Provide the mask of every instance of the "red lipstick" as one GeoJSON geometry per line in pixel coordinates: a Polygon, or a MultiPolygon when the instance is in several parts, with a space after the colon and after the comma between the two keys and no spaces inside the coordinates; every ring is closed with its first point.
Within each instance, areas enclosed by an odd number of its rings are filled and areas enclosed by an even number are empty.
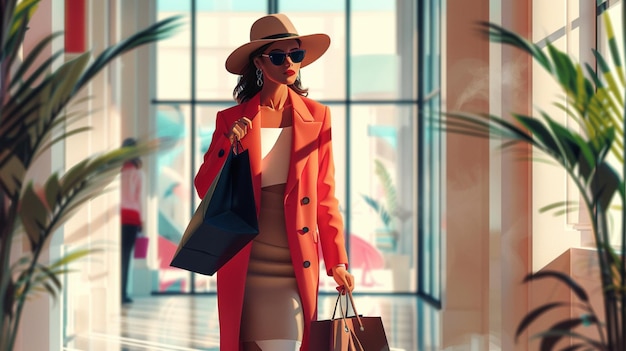
{"type": "Polygon", "coordinates": [[[286,72],[285,70],[285,74],[289,76],[291,76],[295,74],[295,71],[291,70],[287,70],[286,72]]]}

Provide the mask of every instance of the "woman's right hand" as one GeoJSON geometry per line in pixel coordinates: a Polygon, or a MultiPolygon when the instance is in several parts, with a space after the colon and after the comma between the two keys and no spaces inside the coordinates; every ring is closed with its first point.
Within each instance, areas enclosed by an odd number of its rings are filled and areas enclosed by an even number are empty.
{"type": "Polygon", "coordinates": [[[230,131],[227,136],[232,144],[236,140],[241,140],[247,133],[249,128],[252,129],[252,122],[248,117],[243,117],[234,122],[230,131]]]}

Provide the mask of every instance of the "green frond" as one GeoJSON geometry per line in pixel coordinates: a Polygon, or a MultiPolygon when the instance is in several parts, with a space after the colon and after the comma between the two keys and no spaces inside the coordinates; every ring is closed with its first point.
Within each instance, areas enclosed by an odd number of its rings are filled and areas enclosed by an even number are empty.
{"type": "Polygon", "coordinates": [[[1,158],[3,163],[0,169],[0,187],[4,193],[11,197],[12,197],[19,193],[22,186],[22,182],[26,174],[26,169],[20,159],[15,155],[5,150],[0,150],[0,160],[1,158]]]}
{"type": "Polygon", "coordinates": [[[54,262],[48,267],[52,270],[58,269],[56,268],[60,267],[65,266],[84,258],[94,253],[98,253],[104,251],[101,249],[92,248],[88,249],[77,249],[65,255],[54,262]]]}
{"type": "Polygon", "coordinates": [[[390,213],[394,213],[397,208],[397,193],[390,174],[381,160],[374,160],[375,164],[375,173],[381,183],[386,202],[386,208],[390,213]]]}
{"type": "Polygon", "coordinates": [[[547,45],[548,52],[554,64],[554,75],[558,82],[564,89],[567,94],[576,90],[576,68],[571,58],[565,53],[555,47],[551,44],[547,45]]]}
{"type": "Polygon", "coordinates": [[[613,61],[616,73],[617,73],[620,81],[623,87],[625,81],[624,76],[624,72],[622,68],[622,59],[618,48],[617,41],[609,14],[605,11],[602,15],[602,21],[604,25],[606,31],[607,39],[610,51],[611,57],[613,61]]]}
{"type": "Polygon", "coordinates": [[[183,16],[173,16],[160,21],[138,32],[103,51],[84,72],[75,87],[75,92],[79,90],[99,72],[103,68],[115,58],[126,52],[134,49],[142,45],[166,38],[172,34],[181,26],[180,22],[183,16]]]}
{"type": "Polygon", "coordinates": [[[489,37],[490,41],[510,45],[526,52],[529,54],[549,72],[552,72],[552,66],[548,58],[539,46],[517,34],[498,25],[487,22],[480,22],[481,28],[486,32],[489,37]]]}
{"type": "MultiPolygon", "coordinates": [[[[55,39],[64,34],[61,32],[56,32],[43,39],[31,50],[13,74],[9,87],[10,90],[19,83],[24,81],[24,76],[31,68],[45,48],[55,39]]],[[[45,72],[49,70],[54,60],[63,54],[63,50],[59,50],[52,55],[36,68],[36,71],[31,74],[28,81],[25,83],[29,86],[45,72]]]]}
{"type": "Polygon", "coordinates": [[[608,209],[613,198],[616,193],[620,188],[621,178],[619,174],[606,162],[602,162],[596,166],[596,169],[590,181],[590,187],[593,203],[599,205],[601,209],[608,209]]]}
{"type": "Polygon", "coordinates": [[[103,251],[100,249],[77,249],[63,256],[48,266],[36,262],[33,267],[33,271],[29,274],[28,268],[33,262],[34,257],[30,254],[22,256],[12,267],[13,273],[19,273],[15,285],[16,289],[15,294],[17,299],[24,293],[26,296],[35,295],[42,292],[48,292],[54,299],[62,289],[61,278],[64,275],[76,271],[71,269],[68,266],[94,253],[103,251]],[[30,280],[30,285],[25,284],[30,280]]]}
{"type": "Polygon", "coordinates": [[[550,131],[548,127],[545,126],[543,122],[535,118],[519,114],[513,114],[514,118],[532,134],[534,140],[536,140],[535,145],[543,151],[556,158],[561,158],[565,159],[562,154],[561,148],[550,131]]]}
{"type": "MultiPolygon", "coordinates": [[[[11,29],[11,35],[15,34],[19,30],[17,29],[23,26],[22,21],[26,21],[26,25],[28,23],[36,11],[38,7],[40,0],[23,0],[18,2],[16,7],[15,7],[11,29]]],[[[6,21],[2,23],[7,23],[6,21]]]]}
{"type": "Polygon", "coordinates": [[[93,128],[89,126],[85,126],[87,127],[82,127],[67,131],[55,136],[52,140],[45,142],[37,151],[34,156],[34,159],[36,159],[43,153],[48,150],[54,145],[67,139],[72,136],[93,130],[93,128]]]}
{"type": "Polygon", "coordinates": [[[384,224],[385,228],[389,228],[391,225],[391,217],[389,213],[379,201],[367,195],[363,194],[361,196],[368,205],[378,214],[381,221],[384,224]]]}
{"type": "Polygon", "coordinates": [[[561,201],[557,202],[541,207],[539,210],[540,213],[553,212],[553,216],[559,216],[577,211],[580,209],[578,202],[574,201],[561,201]]]}
{"type": "Polygon", "coordinates": [[[452,112],[444,113],[445,118],[441,119],[432,119],[432,123],[436,128],[445,129],[450,129],[449,126],[453,126],[454,131],[459,134],[464,135],[509,140],[517,140],[533,145],[535,141],[529,133],[497,116],[489,115],[479,115],[466,113],[452,112]]]}
{"type": "Polygon", "coordinates": [[[594,68],[593,68],[587,63],[585,63],[585,67],[588,77],[589,75],[592,79],[595,87],[596,86],[598,88],[602,88],[605,86],[604,85],[599,78],[594,68]]]}
{"type": "Polygon", "coordinates": [[[71,124],[89,114],[80,111],[66,113],[79,91],[107,65],[121,55],[143,45],[155,42],[171,35],[180,25],[180,17],[172,17],[159,22],[106,49],[91,62],[91,53],[85,53],[64,63],[57,69],[52,68],[54,62],[63,56],[63,50],[57,51],[46,57],[44,53],[62,33],[56,33],[44,38],[31,48],[19,64],[14,64],[22,44],[29,23],[40,0],[0,0],[2,24],[0,31],[0,77],[7,77],[0,86],[0,191],[7,201],[8,211],[16,216],[16,221],[2,225],[3,247],[11,247],[15,235],[23,235],[31,245],[31,253],[10,264],[3,249],[4,274],[0,275],[0,293],[4,318],[0,319],[1,348],[12,347],[24,302],[35,294],[45,292],[56,298],[62,290],[61,276],[70,272],[68,265],[88,255],[94,250],[80,250],[72,252],[48,266],[39,263],[39,255],[47,240],[86,202],[110,190],[107,186],[119,175],[123,162],[172,145],[164,140],[155,140],[133,147],[109,151],[78,162],[63,174],[53,174],[42,184],[25,183],[26,175],[34,159],[52,145],[89,129],[81,125],[76,128],[67,128],[71,124]]]}
{"type": "Polygon", "coordinates": [[[118,176],[122,166],[125,162],[135,158],[155,151],[159,149],[171,146],[170,142],[162,140],[152,140],[133,147],[119,148],[84,160],[78,163],[57,179],[49,179],[46,184],[50,189],[46,188],[46,194],[50,191],[50,199],[55,198],[55,202],[49,202],[51,217],[48,221],[46,226],[42,228],[43,233],[42,238],[44,240],[71,217],[83,204],[102,194],[104,189],[118,176]]]}
{"type": "Polygon", "coordinates": [[[20,200],[19,215],[23,226],[31,244],[31,248],[33,250],[43,243],[44,238],[45,240],[44,230],[50,223],[50,213],[34,189],[32,181],[24,190],[20,200]]]}

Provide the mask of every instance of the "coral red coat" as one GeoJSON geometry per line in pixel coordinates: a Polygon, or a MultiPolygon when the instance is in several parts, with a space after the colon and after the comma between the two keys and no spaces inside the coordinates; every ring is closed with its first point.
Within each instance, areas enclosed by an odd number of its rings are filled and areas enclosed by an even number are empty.
{"type": "MultiPolygon", "coordinates": [[[[335,195],[334,166],[331,142],[331,120],[329,108],[310,99],[301,96],[289,89],[289,97],[293,106],[293,132],[289,171],[284,198],[285,224],[296,279],[301,299],[305,324],[302,351],[308,351],[309,321],[317,319],[317,303],[319,271],[318,241],[321,245],[327,274],[331,275],[330,268],[348,262],[344,242],[343,224],[335,195]]],[[[231,145],[226,136],[235,121],[244,116],[253,120],[253,127],[241,141],[244,148],[249,150],[257,212],[260,206],[261,176],[260,118],[259,109],[260,97],[258,93],[249,101],[219,112],[216,119],[216,126],[210,146],[204,157],[204,161],[195,178],[196,189],[200,197],[204,195],[226,159],[231,145]]],[[[217,289],[220,326],[220,351],[240,351],[239,335],[246,275],[251,245],[248,245],[217,272],[217,289]]]]}

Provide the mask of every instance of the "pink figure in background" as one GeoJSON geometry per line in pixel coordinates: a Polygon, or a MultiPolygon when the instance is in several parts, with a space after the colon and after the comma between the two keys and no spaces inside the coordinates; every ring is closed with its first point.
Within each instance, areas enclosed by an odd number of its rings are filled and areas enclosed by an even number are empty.
{"type": "MultiPolygon", "coordinates": [[[[384,258],[378,249],[370,243],[359,236],[358,235],[350,234],[349,240],[350,252],[350,260],[352,269],[357,268],[362,269],[361,280],[360,278],[361,285],[369,287],[377,285],[372,271],[378,269],[384,268],[384,258]]],[[[323,257],[321,250],[321,246],[318,245],[318,249],[321,257],[323,257]]]]}

